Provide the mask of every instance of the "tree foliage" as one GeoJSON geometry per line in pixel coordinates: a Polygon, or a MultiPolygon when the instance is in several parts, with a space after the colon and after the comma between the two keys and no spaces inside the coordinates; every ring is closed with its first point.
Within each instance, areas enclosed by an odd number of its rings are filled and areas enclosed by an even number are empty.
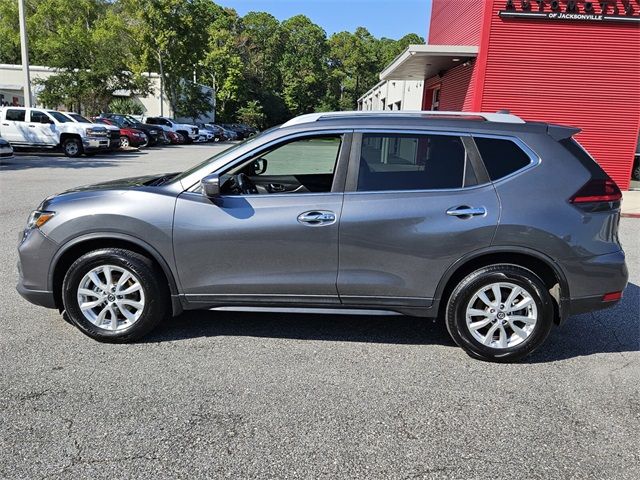
{"type": "MultiPolygon", "coordinates": [[[[92,113],[107,108],[117,90],[145,93],[150,89],[145,72],[157,72],[161,75],[164,93],[177,115],[193,119],[211,109],[212,100],[198,84],[215,87],[217,116],[226,121],[244,120],[264,126],[279,123],[294,115],[320,110],[354,109],[360,96],[378,82],[378,73],[410,44],[425,42],[419,35],[409,34],[398,40],[374,37],[367,29],[360,27],[353,32],[340,32],[327,37],[325,31],[305,16],[297,15],[281,22],[266,12],[251,12],[242,17],[232,9],[224,8],[209,0],[26,0],[31,63],[54,67],[59,72],[42,83],[39,99],[50,106],[62,105],[92,113]]],[[[17,1],[0,0],[0,63],[20,63],[20,54],[17,1]]]]}

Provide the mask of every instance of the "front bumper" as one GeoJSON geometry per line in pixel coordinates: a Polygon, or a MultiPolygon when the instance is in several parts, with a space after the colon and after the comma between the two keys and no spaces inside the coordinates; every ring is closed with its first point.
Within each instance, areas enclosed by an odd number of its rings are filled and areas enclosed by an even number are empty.
{"type": "Polygon", "coordinates": [[[47,237],[39,229],[34,228],[26,231],[22,234],[18,248],[19,260],[17,265],[19,278],[17,288],[18,293],[31,303],[49,308],[55,308],[55,302],[54,295],[49,286],[49,269],[53,257],[59,246],[47,237]]]}
{"type": "Polygon", "coordinates": [[[82,141],[83,141],[83,146],[85,150],[105,150],[110,148],[110,139],[107,137],[84,137],[82,141]]]}

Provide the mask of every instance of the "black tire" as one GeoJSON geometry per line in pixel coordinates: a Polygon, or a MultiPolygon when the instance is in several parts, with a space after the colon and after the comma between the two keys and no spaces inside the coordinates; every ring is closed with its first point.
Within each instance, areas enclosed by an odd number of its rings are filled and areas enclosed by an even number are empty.
{"type": "Polygon", "coordinates": [[[186,131],[179,131],[175,133],[181,134],[184,139],[184,143],[186,144],[190,144],[193,143],[193,140],[191,139],[186,131]]]}
{"type": "Polygon", "coordinates": [[[63,283],[63,300],[65,311],[71,321],[86,335],[101,342],[124,343],[136,340],[147,334],[168,316],[170,305],[170,293],[167,285],[161,281],[165,276],[149,258],[129,250],[113,248],[105,248],[87,253],[76,260],[67,271],[63,283]],[[145,300],[141,315],[134,323],[120,330],[109,330],[97,326],[84,316],[77,301],[78,291],[80,283],[85,275],[93,269],[102,265],[111,265],[125,269],[137,277],[145,296],[145,300]]]}
{"type": "MultiPolygon", "coordinates": [[[[496,362],[511,362],[519,360],[531,353],[544,342],[550,331],[553,324],[554,312],[553,299],[541,279],[530,270],[512,264],[497,264],[481,268],[471,273],[462,279],[450,295],[447,305],[445,319],[447,328],[454,342],[462,348],[473,358],[496,362]],[[511,347],[499,348],[487,346],[474,337],[466,323],[466,310],[475,293],[485,286],[490,285],[497,282],[507,282],[523,288],[534,301],[537,312],[537,320],[532,330],[523,342],[511,347]]],[[[488,324],[486,328],[490,328],[492,324],[488,324]]]]}
{"type": "Polygon", "coordinates": [[[83,148],[82,143],[80,139],[75,137],[71,137],[65,139],[62,144],[62,149],[66,157],[74,158],[79,157],[83,152],[83,148]]]}
{"type": "Polygon", "coordinates": [[[121,136],[120,139],[120,147],[125,149],[130,147],[131,145],[131,143],[128,137],[126,136],[121,136]]]}

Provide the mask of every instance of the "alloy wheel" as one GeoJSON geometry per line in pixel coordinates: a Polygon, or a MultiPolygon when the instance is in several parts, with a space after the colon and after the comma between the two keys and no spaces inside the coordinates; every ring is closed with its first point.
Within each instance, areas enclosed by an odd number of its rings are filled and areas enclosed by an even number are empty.
{"type": "Polygon", "coordinates": [[[466,309],[466,325],[473,338],[489,348],[504,349],[517,346],[526,340],[535,329],[538,318],[538,312],[535,300],[529,292],[521,286],[508,282],[498,282],[483,286],[471,298],[466,309]]]}
{"type": "Polygon", "coordinates": [[[96,326],[104,330],[115,331],[126,329],[138,321],[144,310],[145,304],[145,293],[139,280],[130,270],[114,265],[101,265],[90,270],[80,281],[77,296],[78,305],[84,317],[96,326]]]}

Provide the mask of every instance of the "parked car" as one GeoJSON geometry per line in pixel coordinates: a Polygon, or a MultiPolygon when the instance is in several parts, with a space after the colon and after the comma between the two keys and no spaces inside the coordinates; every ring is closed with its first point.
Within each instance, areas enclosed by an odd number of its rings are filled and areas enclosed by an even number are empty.
{"type": "Polygon", "coordinates": [[[225,130],[234,132],[236,135],[236,139],[241,140],[248,138],[249,135],[247,131],[236,124],[221,124],[221,125],[225,130]]]}
{"type": "Polygon", "coordinates": [[[632,179],[638,181],[640,181],[640,134],[639,136],[635,154],[633,167],[632,172],[632,179]]]}
{"type": "Polygon", "coordinates": [[[223,136],[223,140],[238,140],[239,138],[238,134],[235,131],[225,128],[221,125],[214,125],[222,129],[223,136]]]}
{"type": "Polygon", "coordinates": [[[85,153],[109,150],[109,135],[107,129],[103,126],[90,123],[77,123],[58,111],[36,108],[12,107],[0,107],[0,136],[11,143],[13,147],[24,147],[48,149],[61,148],[65,155],[69,157],[77,157],[85,153]]]}
{"type": "Polygon", "coordinates": [[[11,159],[14,157],[14,152],[12,147],[10,143],[4,139],[0,138],[0,161],[11,159]]]}
{"type": "Polygon", "coordinates": [[[165,127],[174,132],[181,134],[184,138],[186,143],[197,141],[199,137],[199,131],[198,127],[194,125],[178,123],[173,119],[169,117],[145,117],[145,124],[161,126],[165,127]]]}
{"type": "Polygon", "coordinates": [[[199,141],[208,142],[214,142],[216,138],[216,135],[214,131],[201,124],[202,125],[198,125],[199,135],[199,141]]]}
{"type": "Polygon", "coordinates": [[[19,246],[20,276],[18,291],[32,303],[62,310],[82,332],[100,341],[123,342],[142,337],[168,315],[187,309],[251,306],[264,308],[373,309],[443,319],[453,340],[475,358],[510,362],[526,355],[542,344],[554,325],[564,322],[568,315],[610,307],[620,300],[629,277],[618,235],[621,191],[573,137],[580,129],[524,120],[509,114],[439,112],[343,112],[303,115],[225,151],[182,173],[144,176],[79,188],[45,199],[31,215],[19,246]]]}
{"type": "Polygon", "coordinates": [[[119,131],[119,145],[123,148],[127,148],[131,147],[136,148],[147,146],[149,138],[143,131],[129,127],[118,128],[114,120],[106,118],[96,117],[95,122],[107,125],[108,126],[115,126],[119,131]]]}
{"type": "Polygon", "coordinates": [[[168,137],[171,144],[183,144],[185,143],[185,139],[182,135],[172,131],[168,131],[166,132],[165,132],[168,137]]]}
{"type": "MultiPolygon", "coordinates": [[[[108,150],[115,150],[119,148],[121,143],[120,136],[120,130],[117,126],[111,125],[103,125],[107,130],[109,134],[109,143],[108,150]]],[[[61,111],[62,114],[69,118],[73,121],[77,123],[97,123],[75,112],[71,112],[61,111]]]]}
{"type": "Polygon", "coordinates": [[[201,126],[213,132],[214,136],[214,141],[218,142],[219,141],[223,141],[226,139],[223,128],[215,124],[211,123],[206,123],[201,126]]]}
{"type": "Polygon", "coordinates": [[[154,146],[165,143],[169,143],[160,127],[147,125],[128,115],[113,113],[102,113],[98,118],[105,118],[111,120],[120,128],[131,128],[142,131],[148,136],[148,146],[154,146]]]}

